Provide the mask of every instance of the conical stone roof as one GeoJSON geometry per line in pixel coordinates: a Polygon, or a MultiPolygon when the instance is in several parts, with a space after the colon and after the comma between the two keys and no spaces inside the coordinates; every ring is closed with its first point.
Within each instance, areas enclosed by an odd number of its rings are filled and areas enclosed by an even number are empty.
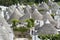
{"type": "Polygon", "coordinates": [[[9,20],[7,21],[10,22],[11,22],[12,19],[18,19],[19,21],[19,18],[23,16],[16,8],[15,10],[12,15],[11,15],[9,20]]]}
{"type": "Polygon", "coordinates": [[[38,20],[42,20],[43,18],[43,16],[36,8],[33,13],[31,13],[33,19],[38,20]]]}
{"type": "Polygon", "coordinates": [[[12,40],[13,36],[13,33],[10,27],[4,18],[0,15],[0,38],[3,40],[12,40]]]}
{"type": "Polygon", "coordinates": [[[59,5],[57,3],[53,3],[55,4],[52,4],[51,9],[53,13],[56,13],[57,10],[59,10],[59,5]]]}
{"type": "Polygon", "coordinates": [[[44,2],[42,2],[39,6],[38,4],[38,9],[41,10],[48,10],[49,8],[49,6],[44,2]]]}
{"type": "Polygon", "coordinates": [[[18,4],[17,7],[16,7],[21,14],[24,15],[24,9],[20,7],[22,5],[18,4]]]}
{"type": "Polygon", "coordinates": [[[8,12],[8,13],[10,17],[13,13],[15,9],[15,6],[13,5],[9,7],[5,10],[8,12]]]}
{"type": "Polygon", "coordinates": [[[25,8],[24,11],[25,15],[20,18],[21,21],[23,21],[30,18],[31,14],[28,8],[25,8]]]}
{"type": "Polygon", "coordinates": [[[47,4],[50,6],[52,6],[53,2],[49,0],[47,4]]]}
{"type": "Polygon", "coordinates": [[[31,6],[35,9],[37,9],[38,8],[36,4],[34,4],[31,6]]]}
{"type": "Polygon", "coordinates": [[[43,15],[43,19],[45,22],[47,18],[48,19],[52,25],[56,26],[57,24],[55,20],[54,20],[50,14],[46,13],[42,14],[43,15]]]}
{"type": "Polygon", "coordinates": [[[57,28],[53,28],[55,27],[50,24],[44,24],[41,28],[40,25],[38,25],[36,26],[37,34],[41,35],[42,34],[46,35],[47,34],[57,34],[58,33],[56,29],[57,28]]]}
{"type": "Polygon", "coordinates": [[[48,1],[48,4],[53,13],[57,13],[56,12],[59,8],[59,6],[56,2],[48,1]]]}
{"type": "Polygon", "coordinates": [[[31,13],[32,12],[31,7],[30,5],[26,5],[26,6],[24,10],[25,13],[26,11],[25,10],[26,10],[31,13]]]}

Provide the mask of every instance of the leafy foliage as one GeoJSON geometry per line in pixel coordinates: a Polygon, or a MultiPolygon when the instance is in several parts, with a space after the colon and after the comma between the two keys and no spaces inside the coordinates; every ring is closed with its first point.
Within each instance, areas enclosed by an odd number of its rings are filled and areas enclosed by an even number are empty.
{"type": "Polygon", "coordinates": [[[17,4],[18,3],[23,4],[21,3],[25,4],[29,4],[38,3],[40,2],[41,3],[43,1],[47,2],[47,0],[0,0],[0,5],[9,6],[13,4],[17,4]]]}
{"type": "Polygon", "coordinates": [[[17,27],[12,30],[17,31],[18,31],[23,33],[27,31],[28,29],[25,27],[21,27],[17,28],[17,27]]]}
{"type": "Polygon", "coordinates": [[[37,36],[41,39],[44,40],[49,40],[47,39],[54,40],[60,40],[60,34],[51,34],[47,35],[43,35],[37,36]]]}
{"type": "Polygon", "coordinates": [[[17,25],[15,25],[21,21],[14,19],[12,21],[12,25],[13,31],[15,31],[20,32],[22,36],[25,35],[26,32],[31,30],[29,29],[32,27],[34,27],[34,20],[32,19],[27,19],[26,22],[28,23],[27,26],[28,27],[17,27],[17,25]]]}
{"type": "Polygon", "coordinates": [[[55,2],[59,2],[60,0],[55,0],[55,2]]]}
{"type": "Polygon", "coordinates": [[[59,6],[60,4],[60,2],[56,2],[58,3],[59,6]]]}
{"type": "Polygon", "coordinates": [[[29,28],[34,27],[34,20],[32,19],[27,19],[26,22],[28,23],[27,27],[29,28]]]}
{"type": "Polygon", "coordinates": [[[11,20],[12,24],[12,28],[15,28],[17,23],[20,22],[20,21],[16,19],[13,19],[11,20]]]}

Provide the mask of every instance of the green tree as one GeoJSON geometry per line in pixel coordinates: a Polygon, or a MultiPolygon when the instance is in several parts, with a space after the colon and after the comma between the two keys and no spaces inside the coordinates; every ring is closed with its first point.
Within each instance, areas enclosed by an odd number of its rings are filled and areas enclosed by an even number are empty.
{"type": "Polygon", "coordinates": [[[12,0],[0,0],[0,5],[8,6],[12,4],[12,0]]]}
{"type": "Polygon", "coordinates": [[[12,21],[12,27],[13,29],[16,28],[16,24],[20,22],[20,21],[16,19],[12,19],[11,23],[12,21]]]}
{"type": "Polygon", "coordinates": [[[55,0],[55,2],[60,2],[60,0],[55,0]]]}
{"type": "Polygon", "coordinates": [[[12,0],[13,4],[17,4],[18,2],[18,0],[12,0]]]}
{"type": "Polygon", "coordinates": [[[25,31],[26,33],[28,29],[25,27],[18,27],[17,29],[17,27],[13,30],[16,31],[21,32],[23,35],[25,31]]]}
{"type": "Polygon", "coordinates": [[[27,19],[26,22],[28,23],[27,26],[29,28],[34,27],[34,20],[32,19],[27,19]]]}
{"type": "Polygon", "coordinates": [[[9,6],[13,4],[17,4],[18,2],[18,0],[0,0],[0,5],[9,6]]]}
{"type": "Polygon", "coordinates": [[[49,1],[47,0],[42,0],[47,3],[49,1]]]}
{"type": "MultiPolygon", "coordinates": [[[[17,27],[16,24],[21,21],[14,19],[12,21],[12,27],[14,32],[16,32],[16,31],[20,33],[21,34],[21,38],[22,37],[26,36],[26,34],[29,30],[30,32],[30,28],[34,27],[34,20],[32,19],[27,19],[25,22],[29,23],[27,25],[27,27],[17,27]]],[[[30,37],[29,33],[28,36],[30,37]]]]}
{"type": "Polygon", "coordinates": [[[0,5],[9,6],[13,4],[17,4],[19,2],[21,5],[22,3],[25,4],[25,3],[28,4],[39,3],[41,3],[43,1],[47,2],[49,0],[0,0],[0,5]]]}

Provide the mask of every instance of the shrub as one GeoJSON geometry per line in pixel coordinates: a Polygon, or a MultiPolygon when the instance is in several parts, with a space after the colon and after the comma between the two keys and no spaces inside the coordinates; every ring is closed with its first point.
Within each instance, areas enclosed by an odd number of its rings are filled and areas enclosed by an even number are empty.
{"type": "Polygon", "coordinates": [[[12,26],[10,27],[15,28],[17,23],[21,22],[20,21],[16,19],[12,19],[11,22],[12,22],[12,26]]]}
{"type": "Polygon", "coordinates": [[[50,34],[48,35],[42,35],[38,36],[39,38],[43,40],[47,39],[54,40],[60,40],[60,34],[50,34]]]}
{"type": "Polygon", "coordinates": [[[26,22],[28,23],[27,26],[29,28],[34,27],[34,19],[30,18],[32,19],[27,19],[26,22]]]}
{"type": "Polygon", "coordinates": [[[25,27],[21,27],[17,28],[17,27],[12,30],[17,31],[18,31],[22,33],[27,31],[28,29],[25,27]]]}

